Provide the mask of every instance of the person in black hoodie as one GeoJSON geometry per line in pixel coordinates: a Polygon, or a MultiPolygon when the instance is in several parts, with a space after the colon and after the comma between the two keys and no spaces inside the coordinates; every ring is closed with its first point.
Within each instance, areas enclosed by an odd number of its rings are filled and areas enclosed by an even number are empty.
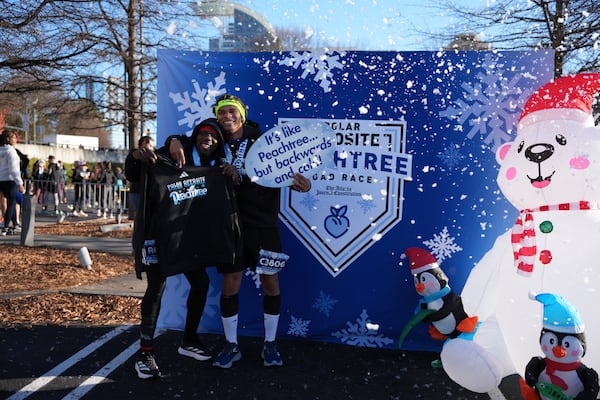
{"type": "MultiPolygon", "coordinates": [[[[264,187],[252,182],[251,178],[244,174],[244,161],[249,148],[262,134],[258,124],[247,119],[247,108],[241,99],[236,96],[225,94],[217,97],[213,110],[224,135],[231,158],[230,164],[237,169],[240,177],[237,195],[242,225],[244,251],[242,257],[232,265],[218,265],[218,271],[223,274],[223,281],[220,304],[226,343],[223,349],[215,358],[213,366],[221,368],[230,368],[233,363],[241,359],[241,354],[237,341],[238,309],[238,295],[244,270],[248,268],[255,270],[260,259],[277,262],[282,258],[288,258],[282,252],[279,223],[280,189],[264,187]]],[[[264,366],[283,366],[283,361],[275,343],[281,305],[281,296],[278,273],[268,274],[261,273],[260,278],[264,296],[264,317],[265,339],[261,355],[264,366]]],[[[182,166],[188,158],[183,149],[190,138],[183,136],[173,137],[166,139],[172,158],[182,166]]],[[[302,192],[310,191],[311,181],[297,172],[293,178],[292,189],[302,192]]]]}
{"type": "Polygon", "coordinates": [[[149,379],[160,377],[160,371],[156,363],[153,351],[153,339],[167,276],[183,273],[191,285],[187,300],[187,311],[184,334],[177,353],[202,361],[210,359],[212,355],[198,337],[197,332],[206,301],[210,282],[205,267],[216,262],[210,257],[219,256],[218,260],[232,263],[240,241],[232,179],[223,176],[219,167],[223,159],[223,139],[218,125],[213,118],[202,122],[193,130],[192,139],[185,150],[189,161],[184,173],[168,158],[165,149],[160,149],[152,156],[154,163],[149,164],[140,162],[140,153],[153,154],[153,148],[146,146],[133,152],[125,161],[125,175],[128,180],[140,185],[140,201],[135,221],[134,234],[134,246],[137,274],[140,279],[142,271],[146,272],[148,285],[141,304],[140,347],[134,364],[139,379],[149,379]],[[216,222],[210,226],[214,233],[206,229],[207,237],[216,237],[214,242],[189,233],[197,232],[200,213],[214,217],[216,222]],[[230,209],[220,196],[230,197],[230,209]],[[191,199],[196,199],[195,206],[191,206],[191,199]]]}

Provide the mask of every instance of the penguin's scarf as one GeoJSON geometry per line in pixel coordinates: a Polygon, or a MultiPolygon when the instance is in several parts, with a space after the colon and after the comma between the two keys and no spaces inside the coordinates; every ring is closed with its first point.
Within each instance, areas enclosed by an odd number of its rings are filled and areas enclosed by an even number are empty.
{"type": "Polygon", "coordinates": [[[521,210],[519,215],[512,229],[511,241],[513,250],[515,266],[518,274],[528,276],[532,275],[535,258],[537,254],[536,237],[533,216],[534,212],[556,211],[587,210],[596,210],[600,209],[600,204],[586,201],[578,201],[580,202],[563,203],[556,205],[546,205],[533,209],[529,209],[521,210]]]}
{"type": "Polygon", "coordinates": [[[577,361],[572,363],[559,363],[550,359],[546,358],[545,360],[546,364],[546,372],[550,379],[551,383],[559,387],[563,390],[567,390],[568,386],[566,382],[561,378],[553,374],[557,371],[569,371],[576,370],[580,366],[581,362],[577,361]]]}
{"type": "Polygon", "coordinates": [[[437,292],[423,297],[419,302],[421,304],[426,304],[439,299],[450,293],[451,290],[449,285],[444,287],[437,292]]]}

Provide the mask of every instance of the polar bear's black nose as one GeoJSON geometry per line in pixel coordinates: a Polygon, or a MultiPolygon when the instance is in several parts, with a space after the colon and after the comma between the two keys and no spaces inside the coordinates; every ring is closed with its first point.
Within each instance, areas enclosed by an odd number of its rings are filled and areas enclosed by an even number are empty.
{"type": "Polygon", "coordinates": [[[538,143],[530,146],[525,150],[525,158],[531,162],[540,163],[546,160],[551,157],[554,152],[554,146],[550,144],[546,143],[538,143]]]}

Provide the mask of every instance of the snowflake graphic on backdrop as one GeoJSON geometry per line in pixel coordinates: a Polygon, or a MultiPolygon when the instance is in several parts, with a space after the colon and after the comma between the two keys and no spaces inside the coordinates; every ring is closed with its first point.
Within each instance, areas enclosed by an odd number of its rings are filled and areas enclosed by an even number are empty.
{"type": "Polygon", "coordinates": [[[372,199],[373,198],[364,198],[357,202],[364,215],[368,214],[372,209],[376,207],[372,199]]]}
{"type": "Polygon", "coordinates": [[[312,306],[312,308],[318,309],[317,310],[329,318],[330,314],[338,300],[333,298],[325,293],[321,290],[318,296],[312,306]]]}
{"type": "Polygon", "coordinates": [[[456,130],[467,130],[467,138],[472,139],[476,136],[483,136],[483,142],[494,151],[504,143],[512,140],[510,131],[516,118],[515,110],[524,104],[533,89],[524,89],[530,84],[522,85],[521,80],[528,77],[523,74],[516,74],[510,79],[505,77],[500,58],[491,54],[487,54],[482,65],[483,71],[477,73],[475,83],[463,83],[461,87],[464,94],[462,99],[455,100],[452,105],[439,113],[443,117],[453,120],[460,125],[456,130]]]}
{"type": "Polygon", "coordinates": [[[440,234],[434,234],[434,238],[429,240],[422,242],[431,249],[431,253],[436,257],[437,261],[441,264],[445,258],[451,258],[452,254],[459,251],[463,249],[454,242],[455,238],[449,236],[447,227],[444,227],[440,234]]]}
{"type": "Polygon", "coordinates": [[[362,347],[383,347],[393,342],[393,340],[381,334],[377,334],[377,330],[370,329],[366,326],[372,322],[369,320],[367,311],[363,309],[359,318],[357,318],[355,324],[348,322],[346,323],[349,328],[332,333],[333,336],[341,340],[341,342],[351,345],[362,347]]]}
{"type": "Polygon", "coordinates": [[[305,194],[300,202],[301,206],[302,204],[306,209],[310,211],[316,208],[318,201],[317,197],[313,195],[310,192],[305,194]]]}
{"type": "Polygon", "coordinates": [[[178,125],[187,127],[190,132],[197,123],[205,119],[213,116],[212,106],[215,98],[227,91],[223,87],[225,83],[225,72],[221,72],[218,77],[214,78],[214,83],[208,83],[207,88],[201,88],[197,81],[192,81],[193,92],[169,93],[169,97],[176,106],[178,111],[183,113],[183,118],[178,120],[178,125]]]}
{"type": "Polygon", "coordinates": [[[297,318],[292,315],[287,334],[300,337],[306,337],[308,333],[308,326],[311,321],[309,320],[305,320],[297,318]]]}
{"type": "Polygon", "coordinates": [[[466,158],[460,151],[458,146],[452,142],[442,153],[437,156],[447,168],[452,170],[461,165],[462,160],[466,158]]]}
{"type": "Polygon", "coordinates": [[[292,67],[294,69],[302,69],[301,78],[305,79],[309,76],[313,76],[313,80],[318,83],[322,87],[324,94],[331,91],[330,84],[335,84],[334,73],[336,69],[343,70],[343,65],[339,60],[340,56],[344,57],[345,51],[334,56],[333,52],[311,52],[305,51],[301,53],[292,50],[288,56],[278,61],[278,64],[292,67]]]}

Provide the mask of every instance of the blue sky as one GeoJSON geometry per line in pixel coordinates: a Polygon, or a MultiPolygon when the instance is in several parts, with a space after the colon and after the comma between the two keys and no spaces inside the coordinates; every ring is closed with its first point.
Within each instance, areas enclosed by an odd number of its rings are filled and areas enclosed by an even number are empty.
{"type": "MultiPolygon", "coordinates": [[[[267,19],[273,27],[299,27],[308,32],[312,32],[320,38],[319,43],[325,43],[329,45],[354,47],[359,50],[436,50],[442,44],[433,42],[416,31],[437,31],[456,22],[441,5],[445,0],[327,0],[234,0],[239,4],[249,7],[267,19]]],[[[494,0],[462,0],[458,2],[462,7],[476,8],[484,7],[494,0]]]]}

